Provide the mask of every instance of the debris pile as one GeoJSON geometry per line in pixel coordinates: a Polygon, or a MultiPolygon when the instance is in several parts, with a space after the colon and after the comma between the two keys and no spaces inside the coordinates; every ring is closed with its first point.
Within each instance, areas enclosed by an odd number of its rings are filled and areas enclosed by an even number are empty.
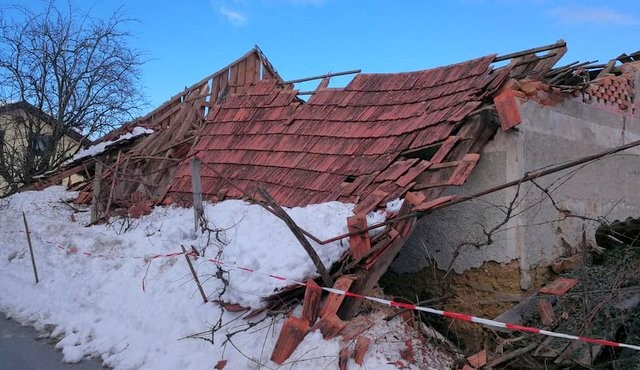
{"type": "MultiPolygon", "coordinates": [[[[626,223],[615,222],[610,226],[600,228],[597,235],[617,235],[613,246],[610,238],[596,237],[602,245],[590,246],[585,242],[582,253],[572,256],[572,260],[582,260],[564,268],[565,272],[537,292],[502,314],[495,320],[587,337],[602,338],[606,341],[637,343],[640,338],[640,276],[636,273],[640,267],[640,254],[637,248],[637,239],[628,245],[631,233],[638,237],[637,220],[626,223]],[[622,224],[630,225],[629,229],[622,232],[622,224]]],[[[638,368],[640,356],[636,351],[604,345],[604,342],[568,341],[561,338],[533,336],[521,333],[503,333],[495,331],[496,346],[490,349],[487,368],[494,367],[518,369],[558,369],[572,367],[627,369],[638,368]]]]}

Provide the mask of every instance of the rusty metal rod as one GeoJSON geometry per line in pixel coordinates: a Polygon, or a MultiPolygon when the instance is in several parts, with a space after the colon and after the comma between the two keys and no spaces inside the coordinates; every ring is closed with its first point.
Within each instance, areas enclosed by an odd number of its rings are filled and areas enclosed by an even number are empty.
{"type": "MultiPolygon", "coordinates": [[[[579,158],[575,160],[531,172],[519,179],[494,187],[479,192],[471,195],[454,198],[449,201],[433,207],[428,210],[412,212],[389,220],[372,225],[358,231],[342,234],[325,240],[321,240],[304,229],[300,228],[302,233],[317,243],[323,245],[385,226],[390,225],[408,218],[416,217],[420,218],[434,211],[458,204],[464,202],[533,180],[573,167],[613,154],[635,147],[640,145],[640,139],[633,142],[592,155],[579,158]]],[[[277,216],[270,208],[256,199],[243,189],[239,187],[208,164],[204,164],[225,181],[248,197],[250,199],[277,216]]]]}
{"type": "Polygon", "coordinates": [[[327,74],[310,77],[297,79],[293,80],[285,81],[284,84],[292,84],[314,80],[344,75],[361,73],[359,72],[361,72],[362,71],[360,69],[352,70],[342,72],[328,73],[327,74]]]}
{"type": "Polygon", "coordinates": [[[592,155],[584,157],[562,164],[553,166],[543,170],[537,170],[527,174],[522,178],[466,196],[457,197],[447,202],[434,206],[428,210],[412,212],[386,221],[375,224],[355,232],[347,233],[322,241],[316,241],[320,244],[327,244],[336,241],[394,223],[408,218],[417,217],[422,217],[434,211],[464,202],[526,182],[530,181],[573,167],[613,154],[635,147],[640,145],[640,139],[639,140],[592,155]]]}

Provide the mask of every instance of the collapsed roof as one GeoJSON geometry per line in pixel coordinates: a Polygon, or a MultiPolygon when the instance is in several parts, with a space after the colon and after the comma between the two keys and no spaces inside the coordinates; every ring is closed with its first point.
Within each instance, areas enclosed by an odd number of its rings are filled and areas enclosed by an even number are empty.
{"type": "MultiPolygon", "coordinates": [[[[429,210],[453,197],[439,197],[447,187],[464,184],[477,162],[482,149],[499,127],[506,131],[521,123],[514,96],[552,105],[576,95],[607,108],[629,113],[634,107],[633,85],[637,70],[633,53],[619,68],[615,60],[600,67],[577,63],[554,69],[554,65],[566,52],[565,42],[558,43],[500,57],[492,55],[456,64],[423,71],[387,74],[358,74],[345,88],[327,88],[327,80],[323,81],[307,103],[301,100],[290,82],[283,81],[257,49],[182,93],[141,119],[128,124],[101,140],[111,141],[140,127],[154,130],[149,136],[115,145],[94,157],[84,157],[64,171],[41,183],[45,184],[84,170],[90,178],[94,175],[88,170],[94,162],[107,165],[106,172],[76,186],[81,192],[78,202],[90,202],[106,218],[112,214],[111,206],[125,210],[132,216],[140,215],[138,204],[176,203],[186,205],[192,202],[198,177],[202,194],[207,200],[218,201],[228,198],[248,198],[263,185],[268,193],[261,193],[275,215],[279,213],[268,197],[283,205],[292,207],[337,200],[358,204],[348,222],[350,234],[334,238],[349,237],[349,252],[329,271],[340,288],[358,295],[371,290],[401,248],[416,220],[409,212],[429,210]],[[394,222],[374,237],[362,232],[367,226],[365,214],[397,198],[406,199],[394,222]],[[199,176],[191,177],[196,168],[192,163],[200,163],[199,176]],[[508,61],[503,67],[495,67],[492,63],[508,61]]],[[[277,309],[301,296],[301,288],[296,285],[282,290],[267,298],[271,310],[277,309]]],[[[334,320],[349,319],[358,309],[353,297],[332,306],[334,320]]]]}
{"type": "MultiPolygon", "coordinates": [[[[489,65],[496,56],[492,55],[470,61],[425,71],[391,74],[358,74],[346,87],[338,89],[319,88],[306,104],[297,98],[297,92],[288,85],[269,80],[250,84],[242,93],[231,96],[220,104],[210,113],[192,153],[205,164],[201,174],[203,195],[212,200],[244,196],[237,188],[229,185],[229,179],[239,188],[252,189],[259,183],[264,183],[277,201],[287,206],[298,206],[335,200],[356,203],[370,197],[377,199],[373,205],[401,197],[409,190],[458,184],[464,181],[479,158],[477,154],[490,134],[481,134],[492,127],[463,127],[462,122],[483,103],[491,100],[491,96],[509,75],[503,72],[495,73],[489,65]]],[[[191,171],[188,162],[182,162],[169,191],[170,195],[185,201],[191,197],[191,171]]]]}

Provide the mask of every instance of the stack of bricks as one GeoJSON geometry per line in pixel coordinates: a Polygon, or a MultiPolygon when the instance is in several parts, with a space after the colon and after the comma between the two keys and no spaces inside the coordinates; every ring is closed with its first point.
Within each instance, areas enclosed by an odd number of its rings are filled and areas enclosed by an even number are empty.
{"type": "Polygon", "coordinates": [[[633,107],[634,97],[634,83],[635,75],[626,73],[618,76],[610,75],[594,80],[590,86],[584,92],[595,102],[608,105],[611,105],[623,111],[627,111],[633,107]]]}

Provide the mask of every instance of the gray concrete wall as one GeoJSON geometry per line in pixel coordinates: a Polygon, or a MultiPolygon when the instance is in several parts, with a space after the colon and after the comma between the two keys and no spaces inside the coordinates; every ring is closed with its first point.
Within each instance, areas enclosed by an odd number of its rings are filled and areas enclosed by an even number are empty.
{"type": "MultiPolygon", "coordinates": [[[[569,170],[541,179],[537,183],[543,188],[548,188],[555,203],[541,190],[530,183],[490,195],[480,199],[441,210],[420,220],[414,232],[392,266],[396,272],[416,272],[433,261],[440,269],[452,269],[458,274],[489,261],[504,262],[518,260],[521,269],[520,286],[525,289],[531,284],[528,272],[534,266],[547,265],[562,255],[571,252],[569,245],[577,248],[584,224],[587,229],[587,237],[592,240],[597,222],[584,220],[578,217],[614,219],[640,215],[640,149],[632,149],[585,166],[569,170]],[[518,191],[518,195],[511,218],[491,234],[491,244],[485,232],[501,224],[506,219],[505,212],[518,191]],[[572,216],[568,218],[558,209],[569,211],[572,216]]],[[[554,107],[542,106],[532,100],[521,103],[520,108],[523,121],[515,130],[497,133],[495,138],[484,148],[480,161],[465,185],[451,190],[448,194],[469,194],[522,177],[526,172],[599,152],[609,148],[640,139],[640,119],[605,111],[589,105],[576,98],[554,107]]]]}

